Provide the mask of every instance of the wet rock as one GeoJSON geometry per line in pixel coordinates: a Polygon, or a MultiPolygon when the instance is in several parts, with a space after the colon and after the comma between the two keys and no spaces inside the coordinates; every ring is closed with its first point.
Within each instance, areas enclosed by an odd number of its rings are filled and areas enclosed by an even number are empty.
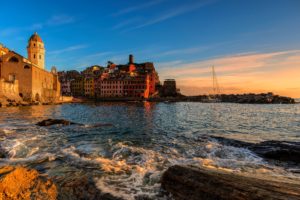
{"type": "Polygon", "coordinates": [[[60,125],[68,126],[71,125],[83,125],[78,123],[77,123],[62,119],[47,119],[42,121],[41,121],[36,124],[36,125],[41,126],[45,126],[60,125]]]}
{"type": "Polygon", "coordinates": [[[216,200],[214,199],[223,200],[252,200],[256,199],[273,200],[283,200],[287,199],[292,200],[300,199],[300,184],[290,183],[285,183],[266,180],[259,179],[240,175],[224,171],[220,171],[211,169],[188,166],[180,166],[176,165],[169,168],[163,175],[161,180],[162,188],[171,193],[175,200],[216,200]]]}
{"type": "Polygon", "coordinates": [[[293,162],[296,164],[300,164],[300,142],[295,142],[275,141],[266,141],[256,144],[249,148],[251,150],[257,154],[267,159],[277,160],[280,161],[293,162]]]}
{"type": "Polygon", "coordinates": [[[44,126],[61,125],[66,126],[73,125],[77,125],[82,126],[88,128],[93,128],[102,127],[113,126],[113,124],[107,123],[98,123],[89,125],[85,125],[83,124],[77,123],[62,119],[47,119],[42,121],[41,121],[36,124],[36,125],[40,126],[44,126]]]}
{"type": "Polygon", "coordinates": [[[0,158],[6,158],[6,153],[0,146],[0,158]]]}
{"type": "Polygon", "coordinates": [[[22,167],[17,167],[8,166],[0,168],[0,199],[11,200],[25,200],[40,199],[57,200],[57,189],[55,185],[51,181],[46,178],[42,176],[35,170],[29,169],[22,167]]]}
{"type": "Polygon", "coordinates": [[[293,165],[300,165],[300,142],[277,141],[266,141],[259,143],[250,143],[228,138],[218,137],[212,137],[218,140],[222,144],[230,146],[246,148],[252,151],[259,156],[269,160],[274,160],[284,162],[286,162],[293,165]]]}
{"type": "Polygon", "coordinates": [[[92,178],[89,178],[85,176],[82,177],[71,179],[73,178],[71,178],[64,180],[64,182],[59,184],[59,194],[58,199],[61,200],[113,200],[124,200],[107,193],[102,193],[96,186],[92,178]]]}

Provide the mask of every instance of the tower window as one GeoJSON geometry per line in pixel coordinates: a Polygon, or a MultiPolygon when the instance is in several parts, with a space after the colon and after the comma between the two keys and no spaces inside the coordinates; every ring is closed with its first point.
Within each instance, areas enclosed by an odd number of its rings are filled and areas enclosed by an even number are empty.
{"type": "Polygon", "coordinates": [[[35,42],[34,45],[35,46],[36,46],[35,42]]]}
{"type": "Polygon", "coordinates": [[[40,60],[41,59],[41,55],[39,55],[40,60]]]}
{"type": "Polygon", "coordinates": [[[34,53],[33,57],[36,58],[35,54],[34,53]]]}

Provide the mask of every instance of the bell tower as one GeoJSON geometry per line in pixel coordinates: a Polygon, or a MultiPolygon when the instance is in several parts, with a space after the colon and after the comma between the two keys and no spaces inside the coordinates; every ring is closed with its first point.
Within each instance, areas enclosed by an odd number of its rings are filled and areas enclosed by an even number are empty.
{"type": "Polygon", "coordinates": [[[45,51],[44,44],[42,40],[36,31],[30,38],[28,42],[27,50],[28,56],[28,60],[42,69],[45,69],[45,51]]]}

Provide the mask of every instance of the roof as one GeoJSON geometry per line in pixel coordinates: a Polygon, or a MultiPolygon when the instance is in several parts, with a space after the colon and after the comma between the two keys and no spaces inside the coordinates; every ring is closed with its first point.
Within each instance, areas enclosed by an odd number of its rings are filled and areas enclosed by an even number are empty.
{"type": "Polygon", "coordinates": [[[43,42],[41,38],[37,33],[36,31],[30,38],[29,41],[43,42]]]}

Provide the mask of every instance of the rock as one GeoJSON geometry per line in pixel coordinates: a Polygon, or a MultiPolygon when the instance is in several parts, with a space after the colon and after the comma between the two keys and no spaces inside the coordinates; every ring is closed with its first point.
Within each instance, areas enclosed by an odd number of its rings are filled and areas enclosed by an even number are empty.
{"type": "Polygon", "coordinates": [[[77,123],[62,119],[47,119],[42,121],[41,121],[36,124],[36,125],[41,126],[45,126],[60,125],[67,126],[72,125],[76,125],[83,126],[87,128],[105,127],[109,126],[113,126],[113,124],[107,123],[98,123],[89,125],[85,125],[83,124],[77,123]]]}
{"type": "Polygon", "coordinates": [[[295,165],[300,165],[300,142],[277,141],[266,141],[259,143],[250,143],[232,139],[220,137],[212,137],[216,139],[221,143],[230,146],[246,148],[252,151],[259,156],[269,160],[274,160],[283,162],[287,162],[288,164],[295,165]]]}
{"type": "Polygon", "coordinates": [[[0,145],[0,158],[6,158],[6,153],[1,147],[0,145]]]}
{"type": "Polygon", "coordinates": [[[41,175],[35,170],[22,167],[5,166],[0,168],[0,200],[45,200],[43,199],[52,200],[119,200],[124,200],[110,194],[101,192],[96,186],[92,178],[88,178],[87,176],[79,177],[68,177],[64,178],[64,180],[60,182],[56,180],[56,184],[51,180],[41,175]]]}
{"type": "Polygon", "coordinates": [[[64,181],[63,183],[59,184],[59,194],[58,199],[63,200],[98,200],[96,199],[103,200],[124,200],[107,193],[102,193],[96,186],[93,180],[92,179],[85,176],[82,177],[74,178],[71,177],[64,181]]]}
{"type": "Polygon", "coordinates": [[[45,126],[60,125],[68,126],[69,125],[83,125],[81,124],[72,122],[67,120],[61,119],[48,119],[41,121],[36,124],[36,125],[41,126],[45,126]]]}
{"type": "Polygon", "coordinates": [[[169,168],[163,175],[161,180],[162,188],[171,194],[175,200],[216,200],[214,199],[223,200],[256,200],[260,199],[269,200],[287,200],[285,199],[294,200],[300,200],[300,184],[285,182],[287,183],[266,180],[244,176],[224,171],[220,171],[211,169],[188,166],[180,166],[176,165],[169,168]]]}
{"type": "Polygon", "coordinates": [[[300,142],[296,142],[276,141],[265,141],[260,143],[256,144],[249,148],[251,150],[257,154],[267,159],[289,162],[293,162],[296,164],[300,164],[300,142]]]}
{"type": "Polygon", "coordinates": [[[57,200],[57,189],[55,185],[49,180],[42,176],[35,170],[29,169],[22,167],[15,167],[8,166],[0,168],[0,199],[11,200],[27,200],[38,199],[57,200]]]}

